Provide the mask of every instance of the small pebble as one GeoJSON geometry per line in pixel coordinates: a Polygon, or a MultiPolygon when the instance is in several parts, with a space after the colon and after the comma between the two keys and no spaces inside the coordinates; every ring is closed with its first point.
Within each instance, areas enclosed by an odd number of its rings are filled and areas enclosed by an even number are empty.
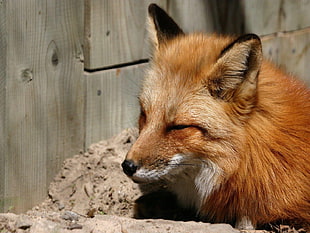
{"type": "Polygon", "coordinates": [[[67,220],[74,221],[78,221],[79,219],[79,217],[77,213],[70,211],[66,211],[61,217],[62,219],[67,220]]]}
{"type": "Polygon", "coordinates": [[[90,148],[88,149],[88,153],[92,155],[93,153],[94,155],[94,150],[90,148]]]}
{"type": "Polygon", "coordinates": [[[69,230],[80,229],[84,228],[83,227],[83,226],[79,224],[75,223],[73,224],[72,224],[66,228],[69,230]]]}
{"type": "Polygon", "coordinates": [[[61,210],[65,208],[65,205],[63,203],[59,202],[58,205],[58,209],[61,210]]]}

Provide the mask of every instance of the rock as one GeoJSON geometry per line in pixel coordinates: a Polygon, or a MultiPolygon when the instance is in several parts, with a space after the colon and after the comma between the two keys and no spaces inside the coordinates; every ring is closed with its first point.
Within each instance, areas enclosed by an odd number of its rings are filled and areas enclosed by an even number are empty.
{"type": "Polygon", "coordinates": [[[138,220],[130,218],[113,216],[109,215],[98,215],[84,222],[83,225],[84,232],[90,232],[90,228],[93,233],[106,233],[119,232],[136,233],[145,232],[164,233],[168,232],[179,233],[183,232],[208,233],[236,233],[241,232],[231,227],[229,224],[214,224],[189,221],[191,222],[174,221],[158,219],[138,220]]]}
{"type": "Polygon", "coordinates": [[[233,228],[232,227],[231,225],[227,224],[210,224],[208,228],[208,232],[213,233],[232,232],[231,233],[235,232],[234,233],[240,232],[240,231],[233,228]]]}
{"type": "Polygon", "coordinates": [[[58,205],[58,209],[59,211],[64,209],[65,207],[65,205],[61,202],[59,202],[58,205]]]}
{"type": "Polygon", "coordinates": [[[28,217],[24,215],[20,215],[16,221],[15,226],[17,229],[21,229],[25,230],[31,227],[33,223],[31,219],[28,217]]]}
{"type": "Polygon", "coordinates": [[[67,229],[72,230],[78,229],[82,229],[84,227],[82,225],[75,223],[72,224],[67,227],[67,229]]]}
{"type": "Polygon", "coordinates": [[[70,211],[66,211],[61,217],[62,219],[72,221],[78,221],[79,219],[79,215],[77,213],[70,211]]]}

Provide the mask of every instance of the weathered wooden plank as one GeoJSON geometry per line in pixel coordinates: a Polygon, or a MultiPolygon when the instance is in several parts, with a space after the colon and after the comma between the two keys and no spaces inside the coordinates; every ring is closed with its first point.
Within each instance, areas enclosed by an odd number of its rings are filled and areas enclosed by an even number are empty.
{"type": "Polygon", "coordinates": [[[86,73],[85,76],[87,84],[86,103],[86,146],[88,146],[92,143],[108,138],[120,132],[126,128],[136,126],[137,124],[139,109],[137,97],[139,93],[142,79],[144,74],[144,70],[148,64],[140,64],[123,68],[115,69],[92,73],[86,73]]]}
{"type": "Polygon", "coordinates": [[[111,66],[116,64],[132,62],[148,57],[148,51],[147,32],[145,26],[148,6],[152,1],[164,7],[166,4],[166,0],[144,0],[146,1],[129,0],[125,1],[121,0],[105,1],[107,0],[86,0],[85,11],[85,68],[89,70],[94,69],[111,66]]]}
{"type": "Polygon", "coordinates": [[[171,16],[179,25],[185,32],[214,32],[214,21],[211,13],[209,9],[209,1],[193,0],[168,0],[168,12],[171,16]]]}
{"type": "Polygon", "coordinates": [[[167,10],[186,32],[198,31],[241,34],[243,33],[252,32],[262,35],[269,34],[278,31],[284,31],[300,29],[309,26],[310,18],[310,0],[253,0],[249,1],[243,0],[223,0],[219,1],[215,0],[206,1],[202,0],[175,0],[139,1],[131,0],[127,1],[117,0],[113,1],[95,0],[86,0],[85,17],[85,68],[90,70],[143,59],[148,57],[148,50],[147,35],[145,26],[147,7],[151,1],[157,3],[167,10]]]}
{"type": "Polygon", "coordinates": [[[3,1],[0,5],[0,55],[1,53],[0,60],[0,213],[4,206],[4,197],[5,169],[5,164],[4,155],[6,154],[5,137],[5,95],[6,91],[5,87],[6,79],[6,56],[7,52],[6,39],[6,1],[3,1]]]}
{"type": "Polygon", "coordinates": [[[285,31],[289,31],[301,29],[310,26],[310,0],[271,0],[273,1],[265,0],[253,0],[251,1],[243,0],[244,15],[245,21],[245,32],[251,32],[259,34],[264,35],[276,32],[285,31]]]}
{"type": "Polygon", "coordinates": [[[46,197],[47,186],[61,165],[64,158],[78,152],[83,145],[84,137],[83,112],[84,100],[83,69],[81,43],[81,26],[76,24],[83,15],[82,10],[83,0],[48,0],[12,1],[6,0],[7,42],[7,58],[6,79],[6,104],[5,108],[6,144],[5,164],[4,211],[9,210],[19,212],[26,210],[46,197]]]}
{"type": "Polygon", "coordinates": [[[222,1],[212,0],[207,1],[201,0],[168,0],[168,6],[169,12],[171,15],[178,23],[184,31],[189,32],[197,31],[202,32],[234,33],[242,33],[243,29],[242,23],[244,19],[242,10],[241,1],[221,0],[222,1]]]}
{"type": "Polygon", "coordinates": [[[207,1],[203,0],[169,0],[168,5],[169,13],[172,15],[185,31],[190,32],[194,31],[215,32],[227,34],[239,34],[252,32],[261,35],[268,34],[279,31],[288,31],[300,29],[309,26],[310,18],[310,0],[249,0],[220,0],[222,1],[212,0],[207,1]]]}
{"type": "Polygon", "coordinates": [[[281,67],[291,73],[296,75],[306,82],[310,88],[310,69],[309,65],[310,57],[310,28],[306,29],[289,33],[279,33],[272,35],[266,36],[262,38],[264,56],[268,58],[273,61],[281,67]]]}

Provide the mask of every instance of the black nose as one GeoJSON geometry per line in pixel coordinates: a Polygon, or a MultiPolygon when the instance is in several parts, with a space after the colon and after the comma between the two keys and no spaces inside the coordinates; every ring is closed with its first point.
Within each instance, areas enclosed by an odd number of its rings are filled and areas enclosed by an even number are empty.
{"type": "Polygon", "coordinates": [[[121,166],[122,166],[123,170],[126,175],[131,176],[135,173],[138,167],[132,160],[124,160],[124,161],[121,166]]]}

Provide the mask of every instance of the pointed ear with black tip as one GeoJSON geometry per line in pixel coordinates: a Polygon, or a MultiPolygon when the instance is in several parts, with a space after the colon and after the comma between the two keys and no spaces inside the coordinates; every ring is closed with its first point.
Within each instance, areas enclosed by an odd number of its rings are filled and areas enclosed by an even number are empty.
{"type": "Polygon", "coordinates": [[[151,39],[155,48],[158,48],[160,45],[173,38],[180,35],[182,35],[185,33],[180,28],[168,14],[161,8],[155,4],[150,4],[148,10],[149,14],[148,21],[149,21],[148,30],[149,30],[151,39]]]}
{"type": "Polygon", "coordinates": [[[208,87],[211,95],[229,102],[237,102],[246,108],[255,104],[257,88],[257,79],[262,61],[262,49],[261,42],[258,36],[254,34],[248,34],[238,38],[226,47],[222,52],[215,65],[214,77],[209,80],[208,87]]]}

